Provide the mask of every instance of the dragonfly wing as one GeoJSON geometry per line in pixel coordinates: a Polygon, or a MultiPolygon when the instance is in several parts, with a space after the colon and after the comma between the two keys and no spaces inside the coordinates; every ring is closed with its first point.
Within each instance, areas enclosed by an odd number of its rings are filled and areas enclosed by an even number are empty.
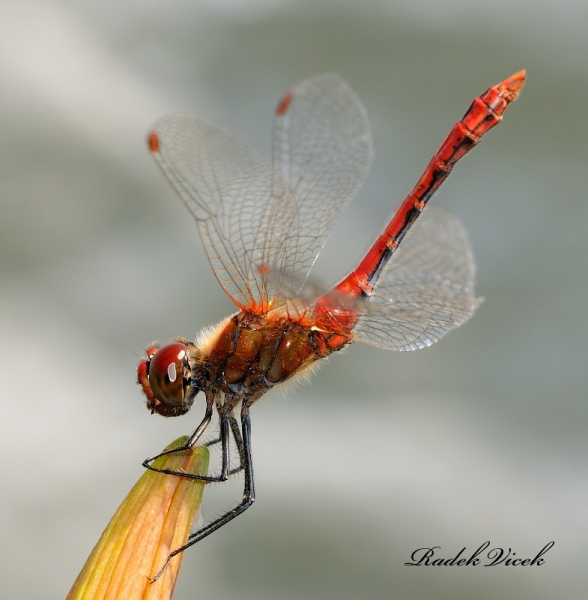
{"type": "MultiPolygon", "coordinates": [[[[370,129],[366,110],[358,96],[342,78],[332,73],[323,73],[302,81],[284,95],[276,113],[273,140],[273,168],[272,201],[259,229],[255,245],[259,262],[270,267],[285,284],[285,289],[297,285],[295,292],[299,291],[340,214],[362,185],[371,165],[373,154],[370,129]]],[[[274,286],[274,292],[283,296],[278,281],[274,286]]]]}
{"type": "Polygon", "coordinates": [[[269,162],[258,152],[239,139],[208,123],[191,116],[169,115],[154,123],[150,137],[151,151],[158,164],[195,218],[204,247],[216,277],[227,293],[239,307],[260,311],[263,297],[263,277],[254,265],[253,250],[258,226],[267,210],[273,191],[285,195],[279,176],[273,176],[269,162]]]}
{"type": "Polygon", "coordinates": [[[384,270],[372,295],[364,304],[361,315],[353,331],[355,340],[392,350],[409,351],[432,345],[451,330],[466,322],[472,316],[480,302],[474,294],[475,274],[475,262],[468,235],[461,221],[449,213],[435,207],[428,207],[403,240],[398,249],[384,270]]]}

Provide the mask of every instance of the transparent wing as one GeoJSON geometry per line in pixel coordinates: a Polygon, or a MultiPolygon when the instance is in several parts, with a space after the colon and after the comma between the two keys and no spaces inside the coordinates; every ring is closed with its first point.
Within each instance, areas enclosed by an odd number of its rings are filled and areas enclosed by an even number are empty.
{"type": "Polygon", "coordinates": [[[150,142],[152,153],[161,168],[195,218],[204,247],[216,277],[224,289],[240,308],[255,308],[261,300],[259,274],[253,263],[253,248],[258,226],[270,202],[272,190],[285,195],[285,190],[281,188],[279,177],[273,176],[269,162],[259,153],[244,142],[214,126],[191,116],[169,115],[156,122],[153,127],[150,142]],[[157,136],[157,143],[152,143],[153,133],[157,136]]]}
{"type": "Polygon", "coordinates": [[[340,76],[330,73],[323,73],[302,81],[285,94],[275,116],[273,142],[273,174],[272,201],[256,239],[259,261],[278,274],[269,293],[286,296],[280,285],[298,292],[343,209],[356,194],[367,176],[373,157],[373,152],[369,122],[365,108],[357,95],[340,76]]]}
{"type": "Polygon", "coordinates": [[[175,115],[164,117],[155,124],[150,139],[150,147],[157,162],[196,219],[204,247],[217,279],[228,294],[240,308],[262,313],[284,303],[292,286],[290,279],[303,282],[342,210],[353,197],[365,179],[372,159],[371,139],[366,111],[356,94],[339,76],[323,73],[299,83],[283,97],[275,118],[273,170],[261,154],[242,141],[216,127],[194,117],[175,115]],[[270,271],[276,275],[270,280],[265,275],[270,271]]]}
{"type": "Polygon", "coordinates": [[[403,240],[397,251],[384,270],[372,295],[361,310],[361,315],[353,331],[355,340],[387,349],[406,351],[419,349],[433,344],[450,331],[466,322],[472,316],[480,302],[474,295],[475,273],[475,262],[468,235],[461,221],[456,217],[436,207],[428,207],[403,240]]]}

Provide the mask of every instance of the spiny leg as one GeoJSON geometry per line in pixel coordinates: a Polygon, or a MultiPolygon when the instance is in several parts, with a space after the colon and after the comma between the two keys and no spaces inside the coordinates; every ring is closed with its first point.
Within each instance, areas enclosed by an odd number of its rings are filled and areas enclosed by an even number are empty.
{"type": "Polygon", "coordinates": [[[151,463],[156,459],[162,456],[185,451],[193,447],[209,425],[212,417],[212,407],[213,403],[212,398],[207,398],[206,412],[200,424],[184,445],[164,451],[155,457],[147,459],[142,463],[144,467],[160,473],[179,476],[190,479],[195,479],[208,482],[222,482],[227,480],[229,475],[229,445],[230,441],[229,430],[229,419],[227,411],[221,411],[220,416],[221,465],[221,473],[217,476],[205,476],[176,471],[169,469],[161,469],[153,467],[151,463]]]}
{"type": "MultiPolygon", "coordinates": [[[[154,582],[160,577],[167,567],[173,557],[181,553],[204,538],[220,528],[238,516],[250,507],[255,500],[254,476],[253,471],[251,444],[251,424],[249,412],[249,404],[243,403],[241,410],[241,425],[243,448],[243,466],[245,474],[244,488],[241,502],[234,508],[223,515],[189,536],[187,543],[176,549],[170,553],[165,563],[161,569],[151,581],[154,582]]],[[[228,423],[228,411],[221,416],[221,422],[228,423]]],[[[221,438],[224,430],[221,427],[221,438]]]]}
{"type": "MultiPolygon", "coordinates": [[[[239,467],[229,470],[229,476],[231,476],[238,473],[244,469],[244,462],[243,443],[241,434],[237,420],[234,415],[233,410],[232,410],[226,414],[229,421],[234,440],[238,451],[240,462],[239,467]]],[[[205,443],[205,447],[210,447],[220,442],[221,439],[220,434],[218,437],[205,443]]]]}

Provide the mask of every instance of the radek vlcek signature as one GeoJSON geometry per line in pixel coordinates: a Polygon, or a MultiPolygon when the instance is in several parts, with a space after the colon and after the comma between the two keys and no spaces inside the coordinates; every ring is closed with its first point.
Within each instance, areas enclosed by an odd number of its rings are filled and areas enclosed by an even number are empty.
{"type": "Polygon", "coordinates": [[[405,562],[404,566],[482,566],[489,567],[501,565],[508,566],[541,566],[545,561],[544,555],[553,547],[555,542],[551,541],[533,556],[522,557],[510,548],[495,547],[489,550],[491,542],[487,541],[482,544],[472,553],[468,555],[466,547],[462,548],[458,553],[451,557],[441,556],[441,546],[423,547],[411,552],[411,562],[405,562]]]}

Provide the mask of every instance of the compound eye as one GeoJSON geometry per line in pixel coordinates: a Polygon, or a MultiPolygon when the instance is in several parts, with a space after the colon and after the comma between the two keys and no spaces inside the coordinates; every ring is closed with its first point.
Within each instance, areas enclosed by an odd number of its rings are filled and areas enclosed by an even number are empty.
{"type": "Polygon", "coordinates": [[[186,345],[180,342],[175,342],[158,349],[149,362],[149,383],[152,391],[159,402],[169,407],[177,408],[183,406],[184,402],[184,360],[186,356],[186,345]]]}

